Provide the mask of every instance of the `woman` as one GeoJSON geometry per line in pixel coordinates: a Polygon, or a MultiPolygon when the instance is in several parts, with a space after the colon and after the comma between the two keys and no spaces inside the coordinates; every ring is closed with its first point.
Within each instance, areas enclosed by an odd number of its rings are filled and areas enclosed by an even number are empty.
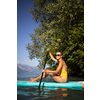
{"type": "MultiPolygon", "coordinates": [[[[49,74],[56,82],[63,83],[67,82],[67,66],[63,59],[62,60],[63,54],[61,52],[57,52],[56,55],[56,59],[54,58],[49,49],[48,48],[49,54],[52,60],[58,63],[59,63],[59,64],[56,70],[52,71],[53,70],[43,70],[41,71],[45,73],[43,73],[43,78],[47,77],[49,74]],[[59,75],[58,73],[59,71],[59,75]]],[[[32,79],[34,78],[30,78],[30,82],[35,82],[41,79],[41,74],[39,77],[32,79]]]]}

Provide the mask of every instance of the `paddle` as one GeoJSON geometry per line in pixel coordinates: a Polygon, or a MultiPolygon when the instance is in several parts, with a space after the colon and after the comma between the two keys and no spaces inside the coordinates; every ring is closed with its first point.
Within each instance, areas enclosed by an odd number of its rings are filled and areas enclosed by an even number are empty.
{"type": "MultiPolygon", "coordinates": [[[[44,65],[43,69],[45,69],[46,62],[49,51],[47,51],[47,53],[44,65]]],[[[43,75],[43,71],[42,73],[39,85],[38,89],[40,90],[40,87],[43,75]]]]}

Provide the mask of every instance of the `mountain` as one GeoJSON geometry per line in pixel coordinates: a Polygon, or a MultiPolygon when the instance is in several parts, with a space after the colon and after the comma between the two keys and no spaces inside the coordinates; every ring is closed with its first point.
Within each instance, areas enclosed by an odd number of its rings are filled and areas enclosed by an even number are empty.
{"type": "Polygon", "coordinates": [[[37,73],[38,72],[39,73],[43,71],[41,70],[40,70],[36,67],[34,67],[27,65],[17,64],[17,73],[37,73]]]}

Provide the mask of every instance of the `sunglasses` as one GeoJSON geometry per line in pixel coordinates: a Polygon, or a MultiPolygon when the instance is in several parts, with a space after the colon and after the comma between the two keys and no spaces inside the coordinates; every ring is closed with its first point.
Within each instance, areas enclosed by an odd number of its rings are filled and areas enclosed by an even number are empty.
{"type": "Polygon", "coordinates": [[[61,54],[56,54],[56,56],[61,56],[61,54]]]}

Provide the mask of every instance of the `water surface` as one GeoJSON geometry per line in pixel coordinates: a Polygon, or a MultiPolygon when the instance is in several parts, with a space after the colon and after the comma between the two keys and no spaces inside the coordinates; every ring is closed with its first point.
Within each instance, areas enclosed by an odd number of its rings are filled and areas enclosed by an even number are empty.
{"type": "MultiPolygon", "coordinates": [[[[64,88],[58,88],[42,87],[40,88],[40,92],[38,89],[38,87],[26,86],[28,87],[22,86],[18,86],[17,89],[17,100],[84,100],[84,92],[83,88],[82,90],[75,90],[64,88]]],[[[28,81],[29,81],[30,76],[32,78],[34,78],[40,75],[38,74],[29,74],[25,73],[27,74],[17,74],[17,80],[28,81]]],[[[68,79],[68,81],[83,81],[84,79],[85,78],[79,77],[73,77],[69,76],[68,79]]],[[[55,81],[50,77],[48,75],[48,77],[42,80],[43,81],[55,81]]]]}

